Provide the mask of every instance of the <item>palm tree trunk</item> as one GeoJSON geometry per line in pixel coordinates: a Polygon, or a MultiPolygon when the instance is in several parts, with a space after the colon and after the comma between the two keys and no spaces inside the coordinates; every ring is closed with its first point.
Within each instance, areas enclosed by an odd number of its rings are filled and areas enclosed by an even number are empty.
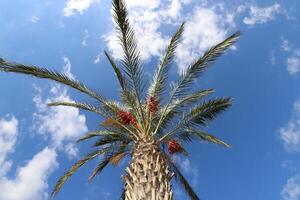
{"type": "Polygon", "coordinates": [[[173,200],[173,194],[170,181],[171,181],[172,175],[169,169],[166,161],[163,155],[155,141],[151,138],[147,138],[138,142],[134,151],[131,164],[126,168],[126,173],[123,177],[125,185],[125,200],[173,200]]]}

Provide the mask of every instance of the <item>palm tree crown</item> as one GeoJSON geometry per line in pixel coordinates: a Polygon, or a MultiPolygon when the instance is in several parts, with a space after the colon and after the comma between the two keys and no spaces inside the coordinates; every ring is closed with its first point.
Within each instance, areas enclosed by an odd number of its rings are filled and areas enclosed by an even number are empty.
{"type": "Polygon", "coordinates": [[[214,60],[235,43],[240,34],[238,31],[207,51],[199,58],[192,62],[180,76],[179,80],[169,89],[166,84],[167,76],[179,42],[184,30],[184,23],[182,23],[171,39],[157,67],[150,85],[147,89],[144,79],[144,72],[136,42],[135,33],[129,22],[125,2],[121,0],[113,0],[113,14],[116,25],[117,36],[123,49],[123,57],[118,63],[105,51],[105,55],[112,66],[120,86],[121,102],[110,100],[90,89],[82,83],[62,73],[44,68],[10,62],[0,58],[0,71],[24,74],[40,78],[50,79],[73,88],[98,101],[97,105],[80,102],[54,102],[47,105],[52,106],[70,106],[96,113],[103,119],[101,129],[89,132],[77,141],[80,142],[92,139],[96,139],[93,146],[94,150],[75,163],[57,182],[52,195],[56,195],[67,180],[80,168],[85,164],[101,155],[101,160],[89,177],[90,181],[109,164],[115,165],[126,156],[132,156],[139,141],[149,138],[155,142],[164,157],[171,172],[187,192],[191,199],[199,199],[171,157],[175,153],[188,154],[182,145],[197,140],[202,140],[229,147],[228,144],[202,130],[204,126],[231,105],[231,98],[225,97],[208,100],[202,100],[208,95],[215,92],[211,89],[195,91],[190,90],[194,82],[210,65],[214,60]]]}

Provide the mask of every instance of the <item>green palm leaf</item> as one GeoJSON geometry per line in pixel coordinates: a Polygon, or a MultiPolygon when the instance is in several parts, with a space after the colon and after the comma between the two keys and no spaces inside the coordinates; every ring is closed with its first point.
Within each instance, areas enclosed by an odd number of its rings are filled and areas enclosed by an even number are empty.
{"type": "Polygon", "coordinates": [[[97,175],[102,172],[103,169],[109,164],[109,160],[108,159],[104,159],[106,160],[101,161],[93,171],[89,177],[88,178],[89,182],[90,181],[97,175]]]}
{"type": "Polygon", "coordinates": [[[119,154],[126,152],[126,148],[128,144],[128,143],[125,142],[119,146],[117,151],[116,151],[112,153],[111,153],[104,158],[97,166],[93,171],[89,177],[89,181],[90,181],[97,175],[102,172],[102,171],[110,162],[113,157],[119,154]]]}
{"type": "Polygon", "coordinates": [[[179,81],[174,88],[172,92],[172,99],[175,98],[179,98],[186,95],[186,92],[190,90],[189,86],[209,67],[211,63],[217,59],[220,56],[230,47],[236,42],[239,37],[241,33],[237,32],[230,36],[222,42],[216,45],[203,54],[204,55],[189,66],[186,71],[182,74],[180,79],[179,81]]]}
{"type": "Polygon", "coordinates": [[[159,129],[165,128],[166,125],[175,117],[182,114],[183,109],[185,109],[185,110],[192,104],[198,102],[204,97],[214,92],[214,90],[212,89],[209,89],[205,90],[201,90],[187,96],[183,98],[176,100],[175,100],[170,104],[169,108],[166,112],[165,117],[163,118],[160,126],[159,129]]]}
{"type": "Polygon", "coordinates": [[[192,187],[191,187],[189,183],[183,175],[180,170],[179,167],[177,167],[176,163],[165,153],[163,154],[171,170],[174,174],[175,180],[179,182],[183,188],[187,193],[188,194],[190,199],[193,200],[200,200],[200,199],[194,191],[192,187]]]}
{"type": "Polygon", "coordinates": [[[193,189],[188,182],[174,162],[172,162],[171,167],[173,172],[174,172],[176,180],[179,181],[182,186],[189,196],[190,199],[193,200],[200,200],[200,199],[194,191],[193,189]]]}
{"type": "Polygon", "coordinates": [[[180,121],[178,125],[173,129],[160,138],[159,141],[163,141],[170,137],[172,135],[179,131],[183,128],[196,125],[197,126],[203,126],[207,124],[207,122],[212,120],[219,114],[231,106],[231,98],[216,98],[218,99],[208,101],[196,106],[192,109],[186,114],[183,117],[180,121]]]}
{"type": "Polygon", "coordinates": [[[119,142],[128,142],[132,141],[127,137],[122,136],[124,135],[114,135],[116,136],[110,135],[109,135],[102,137],[103,138],[97,140],[93,145],[95,147],[97,147],[105,145],[114,143],[119,142]]]}
{"type": "Polygon", "coordinates": [[[190,88],[189,86],[203,73],[214,60],[225,52],[228,48],[234,44],[239,37],[241,33],[240,32],[236,32],[222,42],[216,45],[206,52],[205,51],[204,55],[189,66],[185,73],[182,74],[180,79],[177,84],[176,83],[173,89],[172,89],[168,103],[167,103],[158,123],[154,132],[155,133],[157,132],[159,128],[172,101],[177,98],[181,98],[185,96],[187,92],[190,88]]]}
{"type": "Polygon", "coordinates": [[[171,63],[174,57],[176,48],[177,48],[179,42],[181,37],[184,30],[184,23],[185,25],[184,21],[179,28],[173,36],[165,52],[165,54],[162,58],[156,70],[152,83],[149,88],[148,95],[151,96],[155,97],[159,100],[161,99],[159,98],[161,93],[164,89],[165,83],[167,77],[167,73],[169,69],[171,63]]]}
{"type": "Polygon", "coordinates": [[[126,80],[125,80],[121,71],[113,59],[109,54],[108,52],[104,51],[105,54],[111,65],[112,66],[116,76],[119,82],[120,86],[122,90],[126,90],[126,80]]]}
{"type": "Polygon", "coordinates": [[[49,106],[63,106],[74,107],[80,109],[82,109],[88,111],[93,112],[103,117],[104,117],[107,115],[99,109],[94,106],[90,104],[77,102],[52,102],[47,104],[49,106]]]}
{"type": "Polygon", "coordinates": [[[128,86],[134,91],[138,105],[139,110],[141,118],[145,122],[144,112],[143,111],[141,101],[141,96],[143,92],[143,86],[142,82],[143,78],[143,69],[140,63],[140,54],[137,48],[136,40],[134,31],[130,25],[127,11],[125,3],[123,0],[113,0],[113,14],[117,27],[116,27],[118,38],[123,49],[124,53],[124,57],[122,60],[122,65],[123,63],[125,73],[129,78],[128,86]]]}
{"type": "Polygon", "coordinates": [[[187,123],[201,125],[206,125],[208,121],[210,121],[214,119],[217,115],[229,108],[232,104],[232,100],[230,97],[226,97],[224,98],[218,98],[214,100],[210,100],[201,104],[198,106],[194,107],[186,117],[186,119],[189,121],[185,123],[187,123]]]}
{"type": "Polygon", "coordinates": [[[121,193],[120,200],[125,200],[125,190],[123,186],[121,193]]]}
{"type": "Polygon", "coordinates": [[[200,131],[192,129],[189,129],[185,130],[186,133],[195,136],[194,138],[198,138],[198,139],[213,143],[215,144],[222,145],[228,148],[231,147],[230,145],[214,136],[209,134],[202,131],[200,131]]]}
{"type": "Polygon", "coordinates": [[[113,148],[109,147],[104,148],[99,150],[97,150],[87,155],[83,158],[75,163],[58,181],[56,184],[54,189],[51,195],[52,197],[56,195],[60,190],[67,180],[81,167],[89,161],[93,159],[102,154],[104,154],[111,150],[113,148]]]}
{"type": "Polygon", "coordinates": [[[94,137],[105,136],[119,135],[121,134],[113,131],[104,130],[100,130],[98,131],[92,131],[87,133],[79,139],[78,138],[77,142],[81,142],[89,139],[94,137]]]}
{"type": "Polygon", "coordinates": [[[71,78],[66,75],[67,74],[60,73],[54,70],[49,70],[44,68],[40,68],[35,66],[31,66],[22,64],[6,62],[5,60],[1,59],[0,62],[0,71],[10,72],[22,74],[29,75],[40,78],[49,79],[71,87],[94,98],[103,103],[105,98],[90,89],[82,83],[71,78]]]}

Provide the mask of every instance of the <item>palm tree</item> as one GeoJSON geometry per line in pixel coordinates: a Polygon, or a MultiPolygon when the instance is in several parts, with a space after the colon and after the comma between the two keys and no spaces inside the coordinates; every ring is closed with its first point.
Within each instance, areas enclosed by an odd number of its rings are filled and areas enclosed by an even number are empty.
{"type": "Polygon", "coordinates": [[[51,102],[48,106],[69,106],[96,113],[103,120],[101,129],[89,132],[77,141],[80,142],[96,138],[94,150],[75,163],[58,181],[53,191],[53,196],[59,192],[66,181],[80,168],[88,162],[101,156],[101,160],[89,177],[90,181],[108,165],[115,165],[128,155],[132,158],[122,177],[124,184],[122,199],[131,200],[169,200],[173,199],[171,181],[174,177],[183,187],[192,200],[199,199],[172,157],[173,154],[181,154],[188,155],[183,145],[196,140],[201,140],[229,147],[227,143],[203,131],[203,127],[231,105],[231,98],[226,97],[204,100],[207,95],[213,93],[212,89],[195,91],[191,89],[193,83],[210,65],[214,60],[235,43],[241,33],[237,32],[230,36],[222,42],[214,46],[189,65],[186,71],[180,75],[179,80],[170,88],[166,88],[167,74],[174,58],[176,48],[184,31],[184,22],[172,37],[157,67],[150,85],[147,91],[143,75],[143,66],[140,61],[140,54],[137,47],[134,31],[130,25],[124,0],[113,0],[113,14],[116,25],[116,30],[119,41],[123,49],[123,59],[117,63],[108,53],[104,52],[111,65],[120,84],[121,102],[109,100],[98,93],[90,89],[82,83],[62,73],[44,68],[10,62],[0,58],[0,71],[19,73],[52,80],[68,86],[97,100],[97,105],[81,102],[51,102]]]}

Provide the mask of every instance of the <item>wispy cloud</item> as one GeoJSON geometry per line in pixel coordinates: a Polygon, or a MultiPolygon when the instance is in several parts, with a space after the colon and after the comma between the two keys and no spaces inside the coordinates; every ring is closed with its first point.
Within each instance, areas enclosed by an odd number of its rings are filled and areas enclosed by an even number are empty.
{"type": "MultiPolygon", "coordinates": [[[[193,2],[188,0],[183,1],[177,0],[169,1],[167,5],[162,3],[163,2],[159,0],[153,1],[128,1],[127,3],[129,10],[130,20],[134,26],[137,36],[139,50],[142,49],[141,56],[143,60],[148,60],[153,56],[160,56],[169,42],[170,36],[161,32],[160,29],[162,25],[169,25],[174,27],[178,27],[182,21],[187,21],[185,34],[184,34],[182,43],[178,49],[177,57],[176,59],[179,66],[179,71],[181,71],[187,67],[193,60],[193,58],[200,56],[205,50],[225,38],[228,30],[234,25],[233,20],[234,16],[220,6],[215,6],[211,8],[200,6],[196,7],[190,15],[188,15],[182,12],[183,7],[193,2]]],[[[113,31],[103,36],[109,49],[115,58],[121,58],[122,50],[113,31]]]]}
{"type": "Polygon", "coordinates": [[[243,20],[244,23],[248,25],[250,25],[263,24],[275,19],[276,15],[280,13],[281,11],[281,5],[277,3],[274,3],[273,5],[265,7],[261,7],[253,5],[249,6],[243,6],[239,8],[242,9],[249,9],[249,16],[245,17],[243,20]]]}
{"type": "Polygon", "coordinates": [[[283,200],[299,200],[300,198],[300,175],[295,175],[297,176],[292,177],[289,179],[288,180],[281,193],[283,200]]]}
{"type": "Polygon", "coordinates": [[[292,42],[291,42],[287,39],[283,37],[281,39],[281,49],[284,54],[285,52],[286,58],[285,63],[288,73],[293,76],[297,76],[299,74],[300,70],[300,49],[294,47],[292,42]]]}
{"type": "Polygon", "coordinates": [[[8,155],[15,150],[15,145],[17,140],[18,132],[18,120],[13,116],[8,116],[0,119],[0,147],[1,145],[0,154],[0,199],[11,200],[43,200],[48,199],[48,195],[47,191],[48,187],[47,181],[48,177],[57,166],[56,159],[56,152],[52,149],[46,148],[36,154],[27,164],[23,166],[19,166],[16,175],[12,179],[8,177],[7,173],[9,172],[13,162],[8,159],[8,155]]]}
{"type": "Polygon", "coordinates": [[[65,153],[66,153],[69,159],[72,159],[77,157],[79,149],[78,151],[78,149],[73,142],[69,142],[71,143],[66,144],[64,148],[65,149],[65,153]]]}
{"type": "MultiPolygon", "coordinates": [[[[16,167],[19,168],[13,178],[9,178],[7,174],[10,170],[13,163],[8,157],[8,154],[12,153],[15,149],[18,133],[18,120],[13,116],[8,115],[4,118],[0,118],[0,193],[0,199],[11,200],[44,200],[49,199],[48,190],[48,179],[50,175],[58,166],[57,159],[57,152],[63,150],[69,158],[73,158],[77,156],[78,150],[71,142],[80,135],[87,131],[86,120],[85,116],[79,113],[79,109],[62,107],[48,108],[46,104],[53,101],[72,101],[72,98],[68,94],[66,88],[53,84],[50,91],[50,96],[43,98],[41,89],[37,87],[38,93],[34,98],[37,110],[34,114],[34,120],[35,122],[33,131],[43,135],[49,139],[44,148],[33,156],[25,165],[16,167]]],[[[64,64],[63,71],[68,76],[74,78],[74,76],[71,72],[71,63],[68,57],[64,56],[63,58],[64,64]]]]}
{"type": "Polygon", "coordinates": [[[87,46],[87,41],[89,37],[89,32],[86,28],[84,31],[84,37],[82,42],[82,46],[87,46]]]}
{"type": "Polygon", "coordinates": [[[174,158],[176,162],[183,171],[183,173],[188,175],[192,177],[191,179],[192,181],[191,183],[194,188],[197,185],[198,181],[198,175],[199,177],[198,169],[196,167],[192,166],[190,160],[188,158],[184,158],[177,156],[174,157],[174,158]]]}
{"type": "Polygon", "coordinates": [[[6,177],[0,177],[0,199],[11,200],[44,200],[48,199],[48,178],[49,176],[57,166],[56,158],[57,154],[54,150],[47,147],[36,154],[25,166],[19,167],[15,179],[9,179],[6,177]]]}
{"type": "Polygon", "coordinates": [[[291,46],[289,41],[285,38],[282,37],[281,40],[281,49],[286,52],[289,52],[291,50],[291,46]]]}
{"type": "Polygon", "coordinates": [[[4,118],[0,118],[0,168],[0,177],[6,174],[6,172],[10,170],[12,163],[11,161],[7,159],[8,154],[13,152],[14,151],[14,147],[17,139],[18,120],[13,116],[8,115],[4,118]]]}
{"type": "Polygon", "coordinates": [[[32,16],[30,20],[32,23],[36,23],[41,20],[40,19],[38,16],[32,16]]]}
{"type": "Polygon", "coordinates": [[[290,152],[300,152],[300,100],[299,100],[295,102],[293,111],[293,115],[290,120],[284,127],[280,128],[279,132],[281,140],[286,150],[290,152]]]}
{"type": "Polygon", "coordinates": [[[187,18],[185,30],[182,41],[178,48],[176,59],[179,69],[179,73],[186,69],[191,62],[195,59],[201,56],[207,49],[221,41],[225,38],[233,24],[226,21],[227,13],[222,11],[219,7],[208,8],[206,7],[196,7],[194,11],[191,16],[187,18]]]}
{"type": "Polygon", "coordinates": [[[286,63],[287,67],[287,71],[288,71],[290,75],[297,75],[300,71],[300,51],[294,51],[294,53],[292,55],[287,58],[286,63]]]}
{"type": "MultiPolygon", "coordinates": [[[[186,27],[182,42],[179,46],[176,56],[176,62],[178,66],[178,72],[180,73],[185,70],[192,61],[202,55],[210,47],[225,39],[235,28],[239,16],[243,16],[243,23],[249,26],[253,26],[257,24],[263,24],[274,20],[278,14],[285,14],[285,11],[279,3],[275,3],[271,5],[264,7],[252,4],[242,4],[238,6],[229,8],[225,4],[217,3],[210,6],[206,1],[197,2],[190,0],[178,0],[168,1],[167,4],[160,0],[148,1],[144,0],[140,1],[128,0],[127,2],[130,18],[136,32],[139,49],[142,49],[141,54],[142,60],[148,60],[154,57],[160,56],[163,52],[170,39],[170,35],[166,34],[161,31],[162,25],[167,26],[178,27],[181,21],[186,21],[186,27]],[[193,9],[190,13],[183,12],[184,8],[189,4],[193,4],[193,9]]],[[[112,53],[115,58],[121,58],[122,50],[113,31],[102,36],[107,43],[108,48],[112,53]]]]}
{"type": "Polygon", "coordinates": [[[77,13],[82,14],[94,3],[97,3],[101,1],[99,0],[67,0],[66,4],[63,10],[63,12],[64,16],[68,17],[73,15],[77,13]]]}
{"type": "MultiPolygon", "coordinates": [[[[134,24],[134,28],[136,33],[136,37],[138,41],[138,45],[139,49],[142,49],[141,54],[141,58],[144,60],[148,60],[152,56],[159,56],[165,47],[167,43],[167,37],[164,37],[159,30],[162,23],[165,23],[166,18],[162,16],[167,15],[167,11],[162,8],[162,4],[160,0],[149,1],[145,0],[140,1],[130,0],[126,1],[129,11],[131,24],[134,24]]],[[[108,48],[112,53],[113,57],[120,59],[122,55],[122,49],[119,43],[114,31],[112,31],[102,36],[107,43],[108,48]]],[[[172,13],[172,15],[176,15],[176,13],[172,13]]]]}
{"type": "Polygon", "coordinates": [[[99,53],[94,60],[94,64],[98,64],[100,61],[101,57],[101,53],[99,53]]]}
{"type": "MultiPolygon", "coordinates": [[[[56,84],[53,84],[50,91],[50,96],[43,98],[42,90],[38,88],[38,93],[33,99],[35,103],[38,111],[34,113],[34,117],[36,124],[34,125],[38,133],[50,138],[54,147],[63,148],[63,143],[65,142],[72,141],[77,138],[88,130],[86,123],[86,119],[84,115],[79,113],[79,110],[76,108],[60,106],[56,107],[47,107],[47,104],[51,102],[73,102],[72,98],[68,95],[68,91],[67,89],[56,84]]],[[[64,72],[69,76],[74,78],[71,72],[71,64],[69,59],[65,55],[63,58],[65,63],[64,68],[64,72]]],[[[66,151],[72,154],[76,151],[74,150],[70,151],[70,148],[66,151]]]]}

